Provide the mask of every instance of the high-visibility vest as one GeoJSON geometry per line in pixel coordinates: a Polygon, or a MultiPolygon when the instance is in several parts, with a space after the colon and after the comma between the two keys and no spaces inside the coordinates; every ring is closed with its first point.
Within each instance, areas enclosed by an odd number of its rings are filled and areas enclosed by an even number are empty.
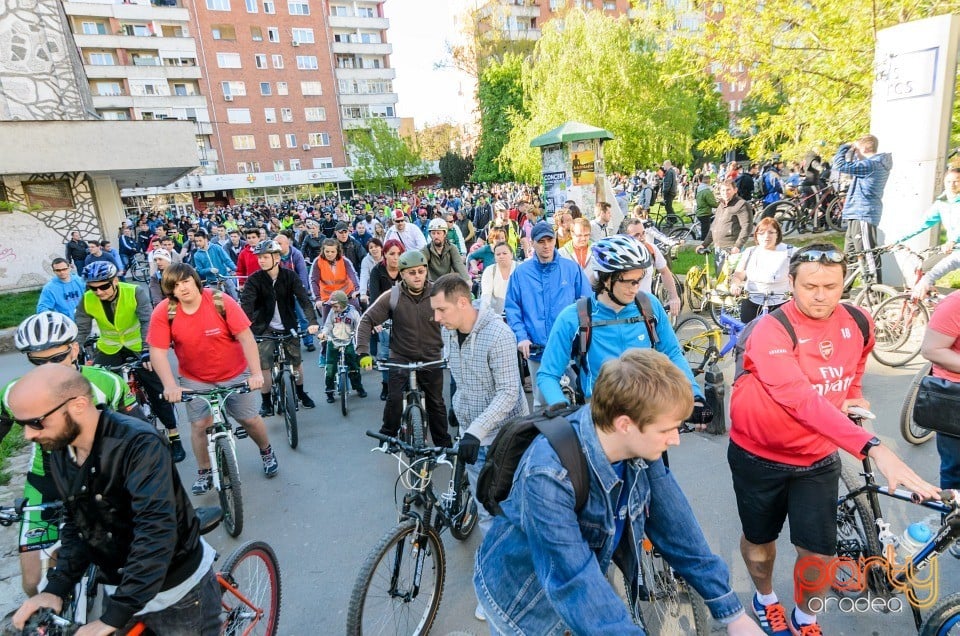
{"type": "Polygon", "coordinates": [[[343,258],[338,259],[333,265],[322,256],[316,259],[317,275],[317,280],[320,298],[326,303],[334,291],[341,290],[345,292],[348,296],[354,291],[355,287],[347,272],[347,266],[343,258]]]}
{"type": "Polygon", "coordinates": [[[142,346],[140,324],[137,314],[136,285],[122,282],[118,284],[118,296],[113,323],[109,322],[101,300],[90,290],[86,291],[83,299],[85,312],[97,322],[100,332],[97,348],[102,352],[109,355],[115,354],[123,347],[135,352],[141,352],[142,346]]]}

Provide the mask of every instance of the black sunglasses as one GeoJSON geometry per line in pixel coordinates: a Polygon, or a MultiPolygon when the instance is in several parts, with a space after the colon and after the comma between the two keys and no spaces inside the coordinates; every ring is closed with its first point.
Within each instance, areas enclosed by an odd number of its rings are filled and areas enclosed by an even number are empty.
{"type": "Polygon", "coordinates": [[[48,417],[69,403],[69,402],[83,396],[74,396],[67,399],[46,413],[39,417],[27,420],[22,420],[14,418],[14,422],[24,427],[30,428],[34,430],[43,430],[43,421],[48,417]]]}
{"type": "Polygon", "coordinates": [[[811,249],[796,253],[791,260],[793,262],[807,263],[818,262],[826,262],[836,264],[844,263],[845,255],[841,252],[835,249],[827,250],[811,249]]]}
{"type": "Polygon", "coordinates": [[[65,360],[70,355],[72,346],[65,351],[61,353],[46,357],[38,357],[28,354],[27,358],[30,363],[34,365],[39,366],[49,363],[59,363],[65,360]]]}
{"type": "Polygon", "coordinates": [[[108,289],[112,286],[112,282],[108,282],[100,285],[88,284],[87,287],[92,290],[96,291],[100,291],[108,289]]]}

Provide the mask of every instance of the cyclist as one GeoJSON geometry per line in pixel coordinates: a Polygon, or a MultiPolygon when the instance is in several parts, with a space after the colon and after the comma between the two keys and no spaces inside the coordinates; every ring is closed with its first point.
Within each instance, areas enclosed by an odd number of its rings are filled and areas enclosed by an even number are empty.
{"type": "Polygon", "coordinates": [[[21,630],[30,616],[44,606],[59,612],[91,562],[99,567],[100,578],[115,589],[104,597],[100,619],[86,625],[77,633],[103,635],[125,631],[142,620],[152,632],[175,636],[219,634],[220,590],[212,569],[216,553],[199,535],[199,521],[189,502],[161,435],[135,418],[98,407],[91,385],[77,370],[57,364],[44,364],[29,372],[15,384],[7,399],[12,417],[24,427],[24,436],[50,452],[50,475],[66,511],[57,565],[48,572],[45,590],[25,601],[13,616],[13,625],[21,630]]]}
{"type": "Polygon", "coordinates": [[[923,216],[919,224],[894,241],[894,243],[901,243],[922,233],[939,224],[944,227],[946,235],[946,241],[941,247],[941,254],[927,259],[922,266],[927,272],[944,259],[945,255],[951,253],[960,239],[960,167],[950,167],[943,178],[944,191],[928,209],[923,216]]]}
{"type": "Polygon", "coordinates": [[[146,394],[152,409],[166,429],[170,445],[170,452],[176,464],[185,458],[185,452],[181,442],[174,410],[171,404],[164,399],[162,394],[163,384],[152,368],[146,344],[153,307],[146,288],[134,284],[118,282],[116,265],[103,262],[94,262],[84,268],[84,277],[88,288],[77,308],[75,318],[78,329],[78,340],[83,343],[90,334],[93,322],[97,323],[100,332],[93,363],[100,365],[118,365],[132,357],[139,357],[143,364],[135,373],[146,394]]]}
{"type": "MultiPolygon", "coordinates": [[[[347,295],[342,291],[335,291],[331,296],[332,310],[328,313],[321,332],[321,339],[326,340],[330,338],[336,324],[346,324],[350,329],[352,334],[356,329],[360,320],[360,315],[356,308],[350,305],[347,295]]],[[[362,385],[359,362],[353,342],[346,346],[345,356],[351,385],[361,398],[367,397],[367,393],[362,385]]],[[[335,403],[334,392],[339,360],[334,354],[326,358],[325,390],[327,403],[335,403]]]]}
{"type": "Polygon", "coordinates": [[[195,250],[192,257],[192,263],[204,281],[206,285],[216,285],[218,276],[224,278],[224,291],[236,300],[238,296],[233,277],[236,272],[236,267],[219,245],[210,242],[206,231],[201,229],[194,233],[195,250]]]}
{"type": "Polygon", "coordinates": [[[793,253],[793,246],[782,243],[782,230],[776,218],[768,217],[759,221],[754,232],[754,237],[757,245],[746,249],[730,279],[730,293],[739,296],[742,291],[746,290],[748,296],[740,301],[740,320],[745,323],[750,322],[759,314],[765,303],[770,312],[786,302],[789,295],[789,283],[787,275],[790,257],[793,253]]]}
{"type": "Polygon", "coordinates": [[[464,258],[455,246],[448,240],[448,223],[443,219],[438,217],[431,220],[428,225],[428,231],[430,238],[430,243],[421,249],[428,265],[428,276],[431,281],[435,281],[444,275],[452,272],[457,274],[466,280],[470,280],[464,262],[464,258]]]}
{"type": "Polygon", "coordinates": [[[646,229],[643,220],[636,218],[628,218],[625,222],[625,229],[624,234],[632,237],[641,243],[651,255],[652,264],[641,281],[640,290],[647,293],[652,293],[652,282],[654,269],[661,274],[662,283],[668,294],[669,299],[665,308],[672,317],[679,316],[682,303],[677,289],[677,285],[674,276],[664,255],[655,243],[647,240],[646,229]]]}
{"type": "MultiPolygon", "coordinates": [[[[122,378],[101,367],[78,364],[80,348],[76,340],[77,328],[73,320],[57,312],[45,311],[29,317],[20,323],[14,335],[14,345],[34,365],[53,363],[77,368],[91,384],[98,404],[105,404],[117,411],[143,418],[142,413],[122,378]]],[[[28,596],[35,595],[41,578],[41,552],[51,549],[58,540],[59,528],[44,519],[38,511],[24,514],[20,535],[20,560],[23,588],[28,596]]],[[[58,498],[50,478],[49,455],[34,444],[31,464],[24,488],[24,497],[30,506],[53,502],[58,498]]],[[[0,441],[5,436],[12,422],[6,398],[17,380],[13,380],[0,391],[0,441]]]]}

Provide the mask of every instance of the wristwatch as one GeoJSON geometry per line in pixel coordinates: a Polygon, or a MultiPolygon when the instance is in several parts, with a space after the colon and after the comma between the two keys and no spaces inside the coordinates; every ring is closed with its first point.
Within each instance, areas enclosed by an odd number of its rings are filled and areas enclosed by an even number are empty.
{"type": "Polygon", "coordinates": [[[878,437],[874,436],[866,442],[861,451],[861,455],[868,456],[869,451],[873,448],[881,445],[881,441],[878,437]]]}

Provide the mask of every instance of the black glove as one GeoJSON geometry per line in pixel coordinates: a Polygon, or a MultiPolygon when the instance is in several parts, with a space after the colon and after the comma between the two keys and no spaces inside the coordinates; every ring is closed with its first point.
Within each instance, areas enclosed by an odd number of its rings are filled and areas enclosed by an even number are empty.
{"type": "Polygon", "coordinates": [[[477,461],[480,447],[480,440],[467,432],[459,441],[458,456],[465,464],[473,464],[477,461]]]}
{"type": "Polygon", "coordinates": [[[694,424],[709,424],[713,418],[713,410],[708,406],[698,401],[695,401],[693,411],[687,421],[694,424]]]}

